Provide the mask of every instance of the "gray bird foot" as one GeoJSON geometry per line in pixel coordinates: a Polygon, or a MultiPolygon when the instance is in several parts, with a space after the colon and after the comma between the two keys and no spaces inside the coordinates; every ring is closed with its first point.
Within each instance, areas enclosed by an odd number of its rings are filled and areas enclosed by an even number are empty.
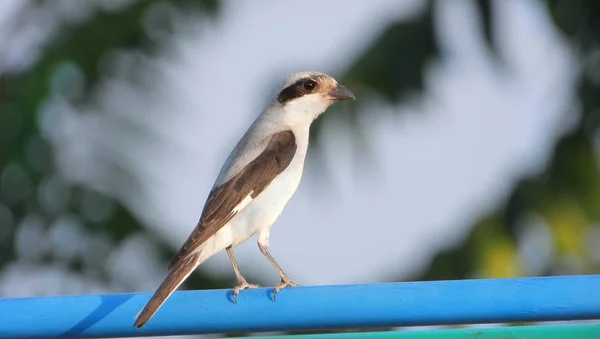
{"type": "Polygon", "coordinates": [[[242,290],[256,288],[260,288],[261,286],[257,284],[249,284],[248,282],[244,281],[239,284],[239,285],[234,287],[233,292],[233,300],[237,305],[237,296],[242,290]]]}
{"type": "Polygon", "coordinates": [[[275,302],[276,300],[276,296],[279,291],[285,288],[290,287],[299,287],[300,285],[293,282],[286,278],[284,279],[282,279],[281,283],[278,284],[274,286],[273,299],[275,302]]]}

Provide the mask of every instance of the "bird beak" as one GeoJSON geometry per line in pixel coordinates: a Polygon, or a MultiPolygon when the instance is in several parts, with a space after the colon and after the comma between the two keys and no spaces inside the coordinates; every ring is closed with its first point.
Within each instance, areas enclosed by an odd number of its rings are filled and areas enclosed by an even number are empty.
{"type": "Polygon", "coordinates": [[[337,101],[349,100],[350,99],[355,100],[355,95],[349,90],[345,87],[339,84],[338,83],[335,89],[328,92],[328,95],[332,100],[337,101]]]}

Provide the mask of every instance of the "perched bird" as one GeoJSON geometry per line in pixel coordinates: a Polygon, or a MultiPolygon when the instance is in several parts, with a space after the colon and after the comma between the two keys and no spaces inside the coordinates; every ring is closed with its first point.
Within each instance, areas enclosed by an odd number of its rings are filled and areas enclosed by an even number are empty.
{"type": "Polygon", "coordinates": [[[238,283],[233,292],[233,300],[243,290],[260,286],[247,282],[240,272],[232,249],[258,233],[258,248],[274,267],[281,279],[274,289],[274,298],[281,289],[298,285],[292,282],[275,260],[269,251],[270,228],[298,187],[302,174],[309,141],[309,129],[312,122],[334,102],[351,99],[355,100],[354,94],[328,75],[316,72],[303,72],[291,75],[285,80],[270,104],[255,120],[227,158],[210,192],[197,225],[170,263],[168,275],[136,319],[134,326],[139,328],[145,324],[197,266],[216,253],[225,249],[232,264],[238,283]]]}

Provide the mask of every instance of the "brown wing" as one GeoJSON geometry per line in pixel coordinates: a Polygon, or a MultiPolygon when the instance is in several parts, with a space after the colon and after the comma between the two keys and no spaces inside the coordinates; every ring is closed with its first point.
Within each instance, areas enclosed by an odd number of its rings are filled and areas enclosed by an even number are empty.
{"type": "Polygon", "coordinates": [[[199,222],[182,247],[169,264],[169,269],[173,268],[183,259],[191,254],[208,239],[232,219],[238,211],[234,210],[242,201],[249,196],[253,199],[261,193],[290,163],[297,149],[294,135],[292,131],[286,130],[273,135],[263,152],[238,173],[226,182],[211,191],[205,205],[199,222]]]}

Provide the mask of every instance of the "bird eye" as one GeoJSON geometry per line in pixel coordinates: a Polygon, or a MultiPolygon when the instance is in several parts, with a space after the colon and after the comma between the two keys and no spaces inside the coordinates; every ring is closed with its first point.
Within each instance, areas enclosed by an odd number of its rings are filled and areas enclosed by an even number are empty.
{"type": "Polygon", "coordinates": [[[312,80],[308,80],[303,83],[303,85],[304,89],[308,91],[309,91],[313,90],[316,86],[316,82],[312,80]]]}

